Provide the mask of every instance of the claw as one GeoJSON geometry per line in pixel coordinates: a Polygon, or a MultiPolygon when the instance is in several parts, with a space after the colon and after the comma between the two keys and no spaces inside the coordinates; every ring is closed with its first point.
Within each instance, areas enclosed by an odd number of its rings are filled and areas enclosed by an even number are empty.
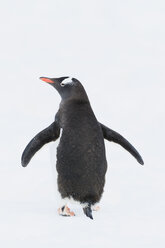
{"type": "Polygon", "coordinates": [[[58,209],[58,211],[59,215],[66,216],[75,216],[75,213],[70,211],[70,207],[69,209],[66,205],[65,207],[62,207],[58,209]]]}
{"type": "Polygon", "coordinates": [[[97,205],[98,206],[93,206],[92,209],[94,211],[99,211],[100,209],[101,208],[97,205]]]}

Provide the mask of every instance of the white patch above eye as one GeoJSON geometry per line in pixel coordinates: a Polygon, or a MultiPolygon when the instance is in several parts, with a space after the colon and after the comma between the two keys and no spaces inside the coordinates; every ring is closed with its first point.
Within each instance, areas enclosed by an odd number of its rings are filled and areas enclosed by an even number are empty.
{"type": "Polygon", "coordinates": [[[73,84],[72,78],[70,77],[69,77],[65,79],[59,84],[63,87],[68,84],[73,84]]]}

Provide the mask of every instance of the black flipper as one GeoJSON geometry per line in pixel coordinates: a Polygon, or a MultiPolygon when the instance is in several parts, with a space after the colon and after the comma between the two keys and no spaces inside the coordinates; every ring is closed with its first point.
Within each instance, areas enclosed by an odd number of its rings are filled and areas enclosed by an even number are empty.
{"type": "Polygon", "coordinates": [[[26,147],[22,155],[21,162],[23,167],[26,167],[27,165],[30,161],[34,154],[44,145],[49,142],[54,141],[59,137],[60,133],[60,128],[57,122],[55,121],[48,127],[36,135],[29,143],[26,147]]]}
{"type": "Polygon", "coordinates": [[[91,219],[93,219],[91,207],[91,204],[87,204],[89,205],[83,208],[83,210],[85,215],[91,219]]]}
{"type": "Polygon", "coordinates": [[[144,163],[142,158],[136,149],[122,136],[118,133],[112,130],[104,125],[100,123],[102,130],[104,138],[108,140],[109,141],[111,141],[119,144],[134,156],[141,165],[145,164],[144,163]]]}

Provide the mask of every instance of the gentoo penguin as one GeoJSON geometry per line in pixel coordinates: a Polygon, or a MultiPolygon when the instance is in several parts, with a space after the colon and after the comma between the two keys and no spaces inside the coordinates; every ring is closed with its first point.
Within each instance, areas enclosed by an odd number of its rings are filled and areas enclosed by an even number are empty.
{"type": "Polygon", "coordinates": [[[46,82],[51,85],[57,90],[61,97],[61,101],[58,112],[56,113],[54,122],[48,127],[39,133],[32,139],[23,152],[21,161],[23,166],[25,168],[35,153],[45,144],[58,139],[61,133],[60,142],[57,149],[57,161],[56,166],[58,174],[58,190],[60,193],[64,203],[58,210],[59,214],[65,216],[74,216],[74,214],[67,206],[67,201],[70,199],[77,201],[82,205],[85,215],[92,219],[92,210],[96,203],[100,201],[102,195],[105,182],[105,176],[107,168],[104,139],[118,143],[134,156],[140,164],[144,164],[140,155],[134,147],[123,137],[118,133],[109,128],[97,121],[92,109],[87,95],[83,86],[77,79],[68,77],[52,78],[44,77],[40,77],[41,80],[46,82]]]}

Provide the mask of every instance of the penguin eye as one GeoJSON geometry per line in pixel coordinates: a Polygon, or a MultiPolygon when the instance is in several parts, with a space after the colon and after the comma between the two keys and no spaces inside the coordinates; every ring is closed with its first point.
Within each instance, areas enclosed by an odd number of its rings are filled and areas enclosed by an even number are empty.
{"type": "Polygon", "coordinates": [[[64,87],[66,85],[72,85],[73,83],[72,78],[69,77],[65,79],[60,83],[61,87],[64,87]]]}
{"type": "Polygon", "coordinates": [[[60,84],[63,88],[65,85],[64,83],[60,83],[60,84]]]}

